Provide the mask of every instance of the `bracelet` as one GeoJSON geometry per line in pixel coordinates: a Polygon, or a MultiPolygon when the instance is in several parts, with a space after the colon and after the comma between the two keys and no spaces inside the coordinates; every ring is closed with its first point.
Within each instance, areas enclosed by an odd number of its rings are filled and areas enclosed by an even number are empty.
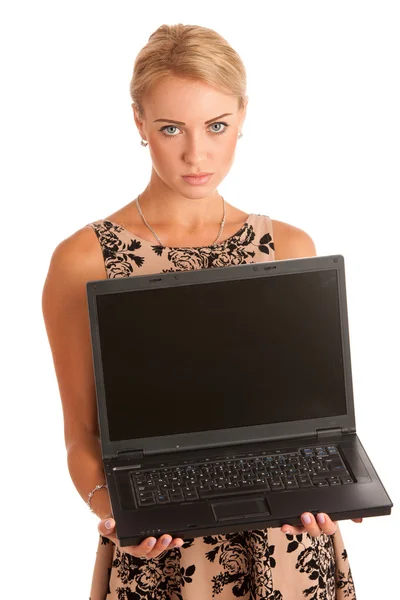
{"type": "Polygon", "coordinates": [[[96,486],[88,495],[88,499],[86,503],[89,508],[91,511],[91,512],[95,514],[91,506],[91,502],[92,498],[96,491],[97,491],[103,488],[108,488],[107,484],[104,484],[100,485],[96,485],[96,486]]]}

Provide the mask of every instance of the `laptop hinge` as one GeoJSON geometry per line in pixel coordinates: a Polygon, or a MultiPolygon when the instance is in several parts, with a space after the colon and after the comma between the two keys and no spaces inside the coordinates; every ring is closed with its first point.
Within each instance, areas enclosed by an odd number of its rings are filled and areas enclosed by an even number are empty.
{"type": "Polygon", "coordinates": [[[343,429],[342,427],[336,427],[338,428],[334,428],[318,429],[316,430],[316,434],[317,438],[329,437],[337,435],[340,435],[347,432],[347,429],[343,429]]]}

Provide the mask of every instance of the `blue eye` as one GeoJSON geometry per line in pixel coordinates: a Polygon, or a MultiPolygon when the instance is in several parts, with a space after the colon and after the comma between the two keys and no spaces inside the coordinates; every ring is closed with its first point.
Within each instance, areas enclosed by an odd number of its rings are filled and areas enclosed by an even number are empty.
{"type": "Polygon", "coordinates": [[[228,126],[226,123],[218,122],[216,122],[210,125],[210,127],[211,127],[215,125],[223,125],[225,126],[224,129],[217,131],[214,130],[214,133],[219,134],[221,134],[225,132],[228,126]]]}
{"type": "MultiPolygon", "coordinates": [[[[164,136],[169,138],[173,137],[177,137],[177,135],[173,133],[167,133],[167,130],[177,130],[178,128],[177,126],[171,125],[167,125],[163,127],[159,130],[159,131],[163,133],[164,136]]],[[[212,127],[216,125],[223,125],[224,127],[222,130],[218,131],[213,131],[211,132],[215,135],[220,135],[226,132],[226,131],[229,126],[227,123],[223,122],[215,122],[211,124],[210,123],[209,127],[212,127]]]]}
{"type": "Polygon", "coordinates": [[[167,125],[169,126],[165,126],[159,130],[162,132],[168,137],[175,137],[174,135],[170,135],[164,132],[168,129],[177,129],[177,127],[172,125],[167,125]]]}

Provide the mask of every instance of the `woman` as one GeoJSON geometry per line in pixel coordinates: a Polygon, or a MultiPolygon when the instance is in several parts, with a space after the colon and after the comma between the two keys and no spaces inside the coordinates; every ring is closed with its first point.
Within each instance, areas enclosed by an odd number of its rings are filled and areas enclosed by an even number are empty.
{"type": "Polygon", "coordinates": [[[308,234],[297,228],[262,215],[248,214],[229,204],[219,195],[217,188],[232,166],[237,141],[241,136],[247,106],[245,69],[238,55],[217,32],[201,27],[177,25],[160,27],[151,37],[136,59],[131,88],[133,115],[144,146],[148,146],[152,162],[151,178],[145,190],[133,201],[108,217],[91,223],[60,243],[54,252],[43,292],[43,311],[62,399],[69,470],[77,490],[100,519],[99,528],[100,536],[90,600],[119,599],[206,599],[216,596],[222,599],[242,598],[261,599],[339,598],[356,599],[346,553],[337,525],[326,514],[318,515],[318,522],[310,512],[302,515],[303,527],[289,526],[184,540],[171,538],[167,531],[158,539],[149,537],[138,546],[119,548],[101,460],[85,283],[92,280],[198,268],[208,268],[316,255],[314,243],[308,234]]]}

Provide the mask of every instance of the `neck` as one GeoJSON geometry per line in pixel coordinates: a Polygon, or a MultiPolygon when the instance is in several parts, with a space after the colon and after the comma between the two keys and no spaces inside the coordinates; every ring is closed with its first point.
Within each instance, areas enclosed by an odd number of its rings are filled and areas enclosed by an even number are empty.
{"type": "Polygon", "coordinates": [[[188,198],[179,194],[167,187],[163,183],[163,191],[154,181],[150,181],[144,192],[140,194],[139,199],[140,205],[147,220],[156,228],[168,227],[193,233],[202,230],[208,225],[220,224],[223,216],[223,199],[216,190],[209,195],[201,198],[188,198]]]}

